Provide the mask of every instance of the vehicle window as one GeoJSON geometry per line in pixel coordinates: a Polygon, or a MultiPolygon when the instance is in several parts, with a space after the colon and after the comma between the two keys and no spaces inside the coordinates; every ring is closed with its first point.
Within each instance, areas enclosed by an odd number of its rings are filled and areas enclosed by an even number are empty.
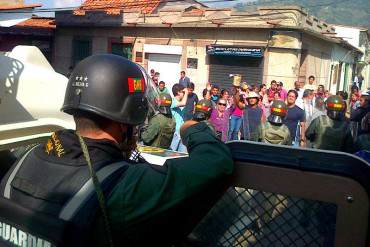
{"type": "Polygon", "coordinates": [[[310,200],[273,193],[235,187],[231,187],[197,227],[190,236],[206,246],[297,246],[334,246],[337,206],[334,204],[310,200]]]}

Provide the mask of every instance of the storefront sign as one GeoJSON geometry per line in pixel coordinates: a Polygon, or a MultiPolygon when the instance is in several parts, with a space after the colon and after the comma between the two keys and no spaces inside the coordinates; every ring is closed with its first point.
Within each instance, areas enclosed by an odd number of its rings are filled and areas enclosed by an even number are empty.
{"type": "Polygon", "coordinates": [[[209,45],[206,47],[206,51],[208,55],[216,55],[235,56],[256,57],[263,57],[263,49],[261,48],[240,47],[230,46],[223,46],[209,45]]]}

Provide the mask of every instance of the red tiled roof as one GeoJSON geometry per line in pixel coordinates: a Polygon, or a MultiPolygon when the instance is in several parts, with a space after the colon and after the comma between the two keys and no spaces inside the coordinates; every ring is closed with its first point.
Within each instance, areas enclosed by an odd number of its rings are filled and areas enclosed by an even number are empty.
{"type": "Polygon", "coordinates": [[[152,13],[158,6],[161,0],[86,0],[79,8],[74,11],[74,14],[79,15],[84,15],[85,11],[90,11],[92,10],[97,11],[102,10],[100,11],[105,11],[109,14],[115,15],[119,14],[121,10],[137,11],[143,13],[152,13]]]}
{"type": "Polygon", "coordinates": [[[36,28],[55,29],[56,27],[55,23],[54,18],[37,17],[33,17],[33,18],[26,20],[17,24],[16,27],[25,27],[36,28]]]}
{"type": "Polygon", "coordinates": [[[0,11],[3,10],[14,10],[18,9],[31,8],[40,7],[43,5],[41,4],[18,4],[16,5],[4,5],[0,6],[0,11]]]}

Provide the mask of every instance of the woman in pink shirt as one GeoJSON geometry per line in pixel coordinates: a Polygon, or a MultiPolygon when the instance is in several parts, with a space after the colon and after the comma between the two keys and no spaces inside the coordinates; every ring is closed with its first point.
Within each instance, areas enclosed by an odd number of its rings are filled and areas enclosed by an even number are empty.
{"type": "Polygon", "coordinates": [[[245,108],[245,105],[243,97],[241,97],[239,89],[235,88],[233,88],[234,94],[233,99],[233,104],[231,108],[231,114],[229,128],[228,136],[228,140],[238,140],[238,133],[242,124],[243,109],[245,108]]]}
{"type": "Polygon", "coordinates": [[[277,90],[280,94],[280,97],[282,101],[285,101],[287,97],[287,92],[283,87],[283,82],[280,81],[277,86],[277,90]]]}

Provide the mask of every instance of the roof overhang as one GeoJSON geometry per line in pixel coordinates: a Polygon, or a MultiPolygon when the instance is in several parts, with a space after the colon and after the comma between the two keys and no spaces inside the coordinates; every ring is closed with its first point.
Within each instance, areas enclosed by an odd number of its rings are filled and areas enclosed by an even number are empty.
{"type": "Polygon", "coordinates": [[[42,7],[42,4],[19,4],[17,5],[1,6],[0,7],[0,12],[3,11],[19,10],[22,9],[28,10],[30,8],[42,7]]]}

